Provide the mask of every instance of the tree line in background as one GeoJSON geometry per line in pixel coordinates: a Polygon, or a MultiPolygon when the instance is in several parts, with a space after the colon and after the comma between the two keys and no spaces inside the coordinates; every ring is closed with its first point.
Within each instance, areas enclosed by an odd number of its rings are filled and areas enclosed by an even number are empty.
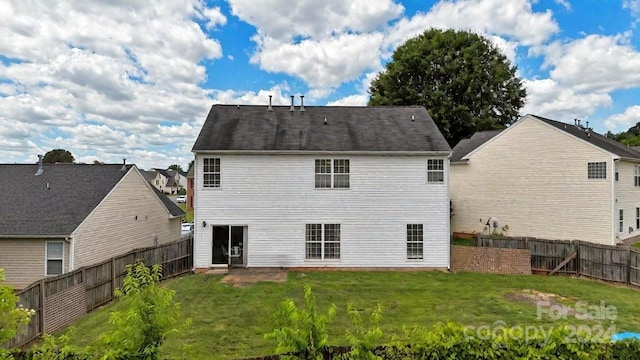
{"type": "MultiPolygon", "coordinates": [[[[54,149],[47,152],[43,157],[43,163],[75,163],[75,159],[71,152],[67,150],[63,149],[54,149]]],[[[175,170],[183,173],[185,172],[182,167],[178,164],[171,164],[166,170],[175,170]]],[[[106,163],[98,160],[94,160],[92,164],[97,165],[105,164],[106,163]]],[[[192,168],[194,162],[193,160],[189,162],[187,172],[192,168]]]]}
{"type": "Polygon", "coordinates": [[[621,133],[613,134],[610,130],[605,134],[607,137],[617,141],[625,145],[633,147],[634,146],[640,146],[640,122],[637,122],[634,126],[630,127],[627,131],[619,132],[621,133]]]}

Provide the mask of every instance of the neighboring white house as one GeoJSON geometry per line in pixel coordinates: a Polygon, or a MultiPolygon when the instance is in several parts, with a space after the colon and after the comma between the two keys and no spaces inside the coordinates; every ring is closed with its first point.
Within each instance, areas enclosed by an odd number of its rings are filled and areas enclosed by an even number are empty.
{"type": "Polygon", "coordinates": [[[569,124],[531,115],[527,115],[503,131],[480,132],[458,144],[454,149],[451,160],[452,230],[459,232],[504,232],[503,226],[508,225],[507,235],[570,240],[574,239],[612,245],[626,238],[640,234],[640,153],[595,132],[583,123],[569,124]]]}
{"type": "Polygon", "coordinates": [[[193,148],[195,155],[195,267],[200,270],[218,266],[283,267],[447,268],[449,264],[449,162],[450,148],[424,107],[297,107],[291,106],[247,106],[213,105],[193,148]]]}
{"type": "Polygon", "coordinates": [[[5,196],[0,202],[0,268],[4,268],[7,282],[20,289],[46,276],[56,275],[99,262],[134,249],[177,240],[180,238],[180,225],[184,212],[165,196],[151,186],[134,165],[43,164],[40,171],[38,164],[0,164],[0,189],[5,196]]]}

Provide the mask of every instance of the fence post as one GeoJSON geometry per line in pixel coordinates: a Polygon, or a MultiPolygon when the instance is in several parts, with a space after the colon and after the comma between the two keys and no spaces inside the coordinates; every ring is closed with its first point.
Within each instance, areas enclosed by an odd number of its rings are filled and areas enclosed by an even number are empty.
{"type": "Polygon", "coordinates": [[[45,278],[41,279],[39,284],[40,292],[39,296],[40,298],[40,327],[39,331],[41,335],[45,333],[45,321],[46,317],[45,310],[45,288],[44,283],[45,278]]]}
{"type": "Polygon", "coordinates": [[[113,295],[115,290],[117,286],[117,282],[116,263],[116,258],[112,256],[111,261],[111,292],[110,297],[112,301],[113,299],[113,295]]]}
{"type": "Polygon", "coordinates": [[[581,258],[580,245],[580,241],[578,240],[571,240],[572,243],[575,244],[576,254],[577,261],[576,268],[576,276],[578,277],[582,275],[581,272],[581,258]]]}
{"type": "Polygon", "coordinates": [[[631,279],[631,246],[629,245],[627,245],[627,251],[626,249],[627,254],[627,258],[626,277],[626,284],[631,284],[630,277],[631,279]]]}
{"type": "Polygon", "coordinates": [[[481,245],[481,237],[480,233],[477,233],[476,236],[476,247],[480,247],[481,245]]]}

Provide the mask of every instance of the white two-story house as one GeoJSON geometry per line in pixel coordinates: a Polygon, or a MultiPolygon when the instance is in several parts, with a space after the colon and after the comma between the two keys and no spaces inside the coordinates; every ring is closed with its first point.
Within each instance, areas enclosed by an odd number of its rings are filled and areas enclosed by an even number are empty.
{"type": "Polygon", "coordinates": [[[193,148],[195,156],[195,268],[201,270],[221,266],[305,268],[331,267],[336,268],[447,268],[449,264],[449,162],[450,148],[424,107],[335,107],[295,106],[263,106],[213,105],[193,148]]]}
{"type": "Polygon", "coordinates": [[[505,130],[479,132],[455,146],[451,160],[451,196],[453,212],[452,229],[458,232],[502,232],[512,236],[525,236],[565,240],[581,240],[611,245],[640,234],[640,153],[595,132],[585,124],[560,122],[533,115],[527,115],[505,130]]]}

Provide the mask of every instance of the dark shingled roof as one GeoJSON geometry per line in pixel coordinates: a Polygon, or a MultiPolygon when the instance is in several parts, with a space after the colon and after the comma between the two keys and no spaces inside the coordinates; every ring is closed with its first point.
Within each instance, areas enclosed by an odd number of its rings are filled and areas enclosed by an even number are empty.
{"type": "MultiPolygon", "coordinates": [[[[121,171],[122,164],[91,165],[87,164],[44,164],[43,175],[35,176],[38,164],[0,164],[0,190],[3,195],[0,201],[0,237],[4,235],[47,236],[69,236],[134,165],[126,165],[126,171],[121,171]]],[[[173,212],[168,206],[168,211],[173,212]]]]}
{"type": "Polygon", "coordinates": [[[169,198],[159,190],[153,186],[150,186],[151,188],[161,201],[165,207],[173,217],[180,217],[186,215],[186,214],[174,201],[169,198]]]}
{"type": "Polygon", "coordinates": [[[462,158],[504,130],[488,130],[486,131],[479,131],[473,134],[471,138],[462,140],[454,147],[453,152],[451,158],[451,162],[460,162],[462,158]]]}
{"type": "Polygon", "coordinates": [[[338,107],[306,106],[304,111],[297,109],[291,112],[288,106],[274,106],[272,111],[268,111],[266,106],[213,105],[192,150],[196,152],[201,151],[323,151],[412,152],[447,152],[451,150],[449,146],[425,108],[420,106],[400,107],[338,107]]]}
{"type": "Polygon", "coordinates": [[[591,130],[586,129],[578,126],[557,121],[534,115],[530,115],[544,122],[568,133],[576,137],[592,144],[604,150],[624,158],[640,159],[640,152],[639,152],[616,141],[608,138],[591,130]]]}

